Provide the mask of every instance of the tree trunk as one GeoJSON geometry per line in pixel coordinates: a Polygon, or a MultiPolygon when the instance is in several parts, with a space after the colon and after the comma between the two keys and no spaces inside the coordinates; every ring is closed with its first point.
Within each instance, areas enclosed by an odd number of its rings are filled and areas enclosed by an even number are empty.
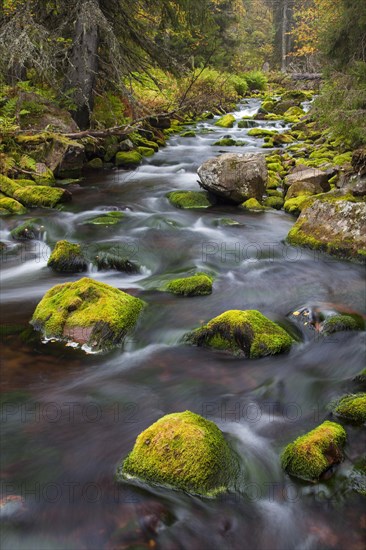
{"type": "Polygon", "coordinates": [[[287,43],[288,21],[288,0],[283,0],[282,24],[281,31],[281,71],[286,73],[287,65],[287,43]]]}
{"type": "Polygon", "coordinates": [[[98,54],[99,38],[98,21],[94,14],[99,7],[99,0],[87,0],[86,2],[80,1],[77,19],[75,25],[75,31],[69,67],[67,74],[67,87],[73,90],[72,97],[76,105],[76,110],[73,114],[73,118],[81,129],[87,129],[90,125],[90,114],[93,108],[95,84],[98,70],[98,54]]]}

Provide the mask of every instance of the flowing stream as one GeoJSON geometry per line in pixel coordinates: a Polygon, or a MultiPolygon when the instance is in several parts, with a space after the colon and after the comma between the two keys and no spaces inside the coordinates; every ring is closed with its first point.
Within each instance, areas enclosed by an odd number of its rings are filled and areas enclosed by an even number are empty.
{"type": "MultiPolygon", "coordinates": [[[[364,366],[364,332],[337,333],[330,338],[316,337],[314,332],[302,330],[302,342],[293,346],[289,354],[255,360],[238,359],[223,353],[181,344],[182,335],[228,309],[257,309],[272,319],[285,323],[288,315],[303,306],[340,307],[366,314],[364,268],[311,251],[287,246],[284,240],[295,219],[283,211],[247,212],[232,206],[216,206],[206,210],[177,210],[169,203],[165,193],[176,189],[198,190],[196,170],[203,161],[222,152],[262,152],[263,140],[249,137],[245,128],[220,129],[211,120],[197,124],[195,138],[171,137],[167,145],[135,171],[118,170],[89,175],[78,185],[70,184],[74,200],[59,210],[34,210],[32,217],[41,218],[46,231],[42,241],[14,243],[9,232],[20,221],[14,217],[1,221],[0,239],[13,247],[2,258],[2,323],[27,325],[38,301],[53,284],[80,279],[80,275],[55,275],[46,264],[53,243],[63,238],[90,247],[112,242],[142,267],[138,275],[90,269],[89,276],[143,298],[149,305],[141,316],[137,329],[124,347],[107,354],[91,354],[56,343],[45,343],[15,335],[3,338],[1,471],[2,497],[12,496],[0,510],[3,520],[1,548],[18,550],[159,548],[166,549],[254,549],[265,550],[362,549],[366,525],[363,497],[348,489],[348,477],[356,459],[362,455],[365,440],[363,429],[346,425],[348,437],[346,457],[331,479],[312,485],[291,479],[281,471],[279,455],[285,444],[331,417],[329,402],[354,389],[353,379],[364,366]],[[216,422],[241,457],[242,478],[237,492],[209,500],[154,487],[114,484],[116,465],[131,450],[137,434],[165,414],[188,409],[216,422]],[[183,298],[156,290],[171,277],[190,275],[203,270],[216,276],[212,296],[183,298]],[[120,224],[109,226],[89,225],[86,221],[110,209],[126,211],[120,224]],[[242,147],[219,147],[212,144],[225,135],[248,142],[242,147]]],[[[255,114],[261,102],[252,98],[238,106],[235,118],[255,114]]],[[[285,127],[279,122],[255,121],[260,128],[285,127]]]]}

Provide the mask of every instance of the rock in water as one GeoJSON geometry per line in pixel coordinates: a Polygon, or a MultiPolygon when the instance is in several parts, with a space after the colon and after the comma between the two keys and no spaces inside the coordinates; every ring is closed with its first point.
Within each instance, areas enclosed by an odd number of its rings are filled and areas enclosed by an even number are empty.
{"type": "Polygon", "coordinates": [[[342,426],[334,422],[326,421],[318,427],[304,435],[299,437],[285,448],[282,454],[281,459],[283,469],[293,476],[313,482],[317,481],[320,477],[323,474],[334,465],[339,464],[343,459],[342,449],[346,441],[346,432],[342,426]]]}
{"type": "Polygon", "coordinates": [[[132,451],[120,465],[117,471],[116,477],[117,481],[134,478],[145,482],[163,485],[207,497],[212,497],[226,491],[234,485],[238,470],[236,457],[224,438],[223,434],[215,424],[196,414],[189,411],[175,413],[164,416],[139,435],[132,451]]]}
{"type": "Polygon", "coordinates": [[[57,242],[48,261],[47,265],[57,272],[72,273],[76,273],[86,271],[88,267],[87,259],[84,256],[80,245],[78,244],[71,243],[65,240],[57,242]]]}
{"type": "Polygon", "coordinates": [[[360,393],[356,394],[345,395],[341,398],[336,405],[333,410],[336,415],[340,417],[350,421],[356,424],[362,424],[366,422],[366,393],[360,393]]]}
{"type": "Polygon", "coordinates": [[[318,249],[340,257],[364,260],[366,252],[366,204],[333,198],[323,198],[315,201],[303,209],[297,221],[287,236],[287,240],[290,244],[303,246],[314,249],[318,249]]]}
{"type": "Polygon", "coordinates": [[[254,198],[260,201],[264,193],[268,177],[267,168],[264,155],[258,154],[242,154],[226,153],[215,158],[209,159],[199,167],[198,172],[200,179],[200,186],[218,196],[236,203],[242,203],[248,199],[254,198]]]}
{"type": "Polygon", "coordinates": [[[88,346],[94,351],[101,351],[121,344],[127,333],[133,329],[144,305],[143,301],[106,284],[95,281],[89,278],[83,278],[76,282],[57,285],[52,288],[46,293],[34,312],[31,323],[36,330],[41,331],[44,338],[62,340],[88,346]]]}
{"type": "Polygon", "coordinates": [[[208,275],[204,273],[198,273],[190,277],[178,278],[170,281],[163,289],[174,294],[185,296],[198,296],[207,295],[212,293],[212,285],[213,279],[208,275]]]}
{"type": "Polygon", "coordinates": [[[251,358],[258,358],[263,356],[272,355],[288,351],[293,343],[293,339],[282,327],[268,319],[258,311],[254,310],[230,310],[216,317],[200,328],[187,335],[187,341],[199,346],[203,345],[217,349],[229,351],[237,355],[244,355],[251,358]]]}

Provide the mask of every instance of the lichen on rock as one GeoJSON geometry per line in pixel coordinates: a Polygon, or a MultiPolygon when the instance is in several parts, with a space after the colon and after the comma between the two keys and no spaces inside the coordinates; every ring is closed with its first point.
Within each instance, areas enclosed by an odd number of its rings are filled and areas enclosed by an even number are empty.
{"type": "Polygon", "coordinates": [[[238,466],[235,454],[229,446],[219,428],[212,422],[190,411],[168,414],[160,419],[145,430],[138,436],[132,451],[121,463],[117,470],[116,477],[117,481],[133,479],[148,483],[161,485],[206,497],[213,497],[234,487],[238,472],[238,466]]]}
{"type": "Polygon", "coordinates": [[[283,469],[291,475],[305,480],[315,482],[330,468],[334,465],[339,464],[343,459],[343,454],[342,449],[346,441],[346,432],[342,426],[334,422],[326,421],[319,426],[306,434],[299,437],[285,448],[281,456],[281,461],[283,469]]]}

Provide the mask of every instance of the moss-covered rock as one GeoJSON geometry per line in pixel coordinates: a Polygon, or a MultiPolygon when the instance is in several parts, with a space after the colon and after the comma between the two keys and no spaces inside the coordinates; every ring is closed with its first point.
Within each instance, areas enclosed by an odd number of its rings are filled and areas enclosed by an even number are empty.
{"type": "Polygon", "coordinates": [[[273,208],[280,211],[284,204],[284,201],[282,197],[276,196],[271,196],[267,198],[266,197],[264,204],[266,207],[273,208]]]}
{"type": "Polygon", "coordinates": [[[288,351],[293,343],[292,337],[281,327],[264,316],[259,312],[255,310],[229,310],[210,321],[202,327],[187,335],[187,341],[199,346],[207,346],[217,349],[229,351],[236,355],[242,355],[252,358],[256,358],[268,355],[272,355],[288,351]]]}
{"type": "Polygon", "coordinates": [[[136,150],[124,152],[120,151],[116,153],[115,159],[115,163],[117,167],[118,166],[129,168],[133,168],[139,165],[143,158],[141,154],[136,150]]]}
{"type": "Polygon", "coordinates": [[[165,290],[174,294],[186,296],[194,296],[207,295],[212,293],[212,286],[213,278],[204,273],[198,273],[193,276],[175,279],[171,281],[165,285],[164,290],[165,290]]]}
{"type": "Polygon", "coordinates": [[[45,230],[44,226],[41,225],[37,219],[33,218],[28,220],[20,225],[16,227],[11,231],[11,235],[14,240],[20,240],[18,241],[27,240],[35,240],[40,239],[45,230]]]}
{"type": "Polygon", "coordinates": [[[329,317],[325,320],[321,327],[322,333],[327,334],[331,334],[337,332],[352,330],[364,330],[363,322],[350,315],[342,314],[336,314],[329,317]]]}
{"type": "Polygon", "coordinates": [[[247,200],[240,205],[240,207],[246,210],[255,211],[264,211],[265,209],[265,207],[264,206],[260,204],[258,200],[254,198],[252,198],[247,200]]]}
{"type": "Polygon", "coordinates": [[[282,95],[281,100],[285,101],[292,100],[301,103],[307,100],[308,98],[307,94],[304,92],[300,90],[291,90],[287,91],[282,95]]]}
{"type": "Polygon", "coordinates": [[[285,201],[284,206],[284,210],[288,213],[298,216],[301,212],[303,208],[304,208],[311,203],[311,199],[309,195],[299,195],[299,196],[286,200],[285,201]]]}
{"type": "Polygon", "coordinates": [[[83,253],[80,245],[71,243],[65,240],[57,242],[48,261],[48,267],[52,268],[54,271],[64,273],[76,273],[86,271],[88,267],[88,263],[83,253]]]}
{"type": "Polygon", "coordinates": [[[223,138],[213,143],[213,146],[236,146],[237,144],[236,140],[231,138],[223,138]]]}
{"type": "Polygon", "coordinates": [[[97,157],[95,157],[87,163],[87,166],[88,168],[98,170],[103,169],[104,164],[102,159],[97,157]]]}
{"type": "Polygon", "coordinates": [[[234,115],[230,114],[226,114],[218,120],[215,124],[217,126],[225,128],[231,128],[233,127],[235,122],[235,118],[234,115]]]}
{"type": "Polygon", "coordinates": [[[248,136],[256,137],[261,138],[268,136],[273,136],[278,133],[277,130],[273,130],[258,128],[253,128],[248,131],[248,136]]]}
{"type": "Polygon", "coordinates": [[[116,247],[112,247],[107,250],[100,250],[92,259],[93,263],[97,266],[98,270],[101,271],[113,270],[128,273],[140,273],[140,266],[128,258],[116,247]]]}
{"type": "Polygon", "coordinates": [[[50,186],[54,185],[55,181],[55,177],[52,171],[46,164],[42,163],[37,163],[36,166],[36,170],[34,174],[33,175],[34,180],[37,185],[46,186],[50,186]]]}
{"type": "Polygon", "coordinates": [[[336,415],[347,420],[349,420],[357,424],[362,424],[366,422],[366,393],[358,393],[344,396],[340,399],[336,405],[333,410],[336,415]]]}
{"type": "Polygon", "coordinates": [[[111,211],[96,217],[95,217],[85,221],[84,223],[86,224],[99,225],[106,225],[104,226],[115,225],[121,223],[121,222],[125,216],[124,212],[118,211],[111,211]]]}
{"type": "Polygon", "coordinates": [[[71,200],[71,193],[64,189],[60,188],[37,185],[38,186],[23,187],[16,190],[13,197],[23,204],[28,207],[54,207],[61,203],[71,200]]]}
{"type": "Polygon", "coordinates": [[[0,191],[5,195],[9,197],[13,198],[14,194],[20,187],[20,185],[15,181],[11,179],[4,175],[0,174],[0,191]]]}
{"type": "Polygon", "coordinates": [[[342,426],[334,422],[324,421],[321,425],[304,435],[299,437],[285,448],[281,456],[282,467],[288,473],[293,476],[310,481],[315,482],[330,468],[334,465],[339,464],[343,459],[342,449],[346,441],[346,432],[342,426]]]}
{"type": "Polygon", "coordinates": [[[352,157],[352,152],[348,152],[337,155],[336,154],[333,158],[333,164],[337,166],[342,166],[342,165],[351,163],[352,157]]]}
{"type": "Polygon", "coordinates": [[[196,137],[196,135],[195,131],[191,130],[187,130],[187,131],[181,133],[180,136],[183,137],[196,137]]]}
{"type": "Polygon", "coordinates": [[[0,210],[5,212],[4,213],[3,215],[21,215],[26,213],[27,209],[20,203],[16,200],[12,198],[6,197],[2,197],[4,198],[0,198],[0,210]]]}
{"type": "Polygon", "coordinates": [[[173,191],[166,195],[172,205],[177,208],[184,209],[209,208],[213,204],[206,192],[190,191],[173,191]]]}
{"type": "Polygon", "coordinates": [[[256,122],[253,120],[243,119],[238,122],[238,128],[252,128],[256,126],[256,122]]]}
{"type": "Polygon", "coordinates": [[[143,301],[106,284],[95,281],[89,278],[83,278],[75,282],[56,285],[47,292],[36,308],[32,318],[31,323],[36,330],[41,331],[45,338],[62,340],[88,346],[94,351],[104,350],[112,347],[121,344],[127,333],[133,329],[144,305],[143,301]]]}
{"type": "Polygon", "coordinates": [[[154,155],[155,151],[154,149],[149,147],[139,146],[137,149],[137,150],[141,155],[146,157],[150,157],[154,155]]]}
{"type": "Polygon", "coordinates": [[[149,483],[162,485],[207,497],[212,497],[224,492],[233,487],[236,480],[238,469],[236,458],[224,438],[223,434],[216,425],[200,416],[189,411],[181,413],[175,413],[164,416],[139,435],[131,452],[118,468],[116,476],[117,481],[122,481],[126,479],[135,479],[149,483]]]}
{"type": "Polygon", "coordinates": [[[279,134],[273,135],[272,139],[273,143],[276,147],[279,146],[292,143],[295,141],[293,137],[290,134],[283,133],[279,134]]]}

